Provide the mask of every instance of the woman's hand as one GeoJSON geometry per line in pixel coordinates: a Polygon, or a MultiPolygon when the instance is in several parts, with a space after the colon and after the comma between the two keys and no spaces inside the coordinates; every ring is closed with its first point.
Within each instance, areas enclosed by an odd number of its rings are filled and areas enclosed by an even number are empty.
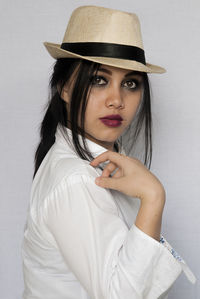
{"type": "Polygon", "coordinates": [[[108,150],[98,156],[90,162],[90,165],[95,167],[100,163],[104,162],[109,160],[109,162],[105,167],[100,177],[96,178],[95,183],[101,187],[114,189],[126,194],[132,197],[138,197],[141,201],[150,202],[154,202],[158,197],[165,201],[165,191],[163,186],[157,177],[146,168],[138,159],[129,157],[119,153],[113,152],[108,150]],[[110,178],[111,173],[115,171],[115,173],[110,178]]]}

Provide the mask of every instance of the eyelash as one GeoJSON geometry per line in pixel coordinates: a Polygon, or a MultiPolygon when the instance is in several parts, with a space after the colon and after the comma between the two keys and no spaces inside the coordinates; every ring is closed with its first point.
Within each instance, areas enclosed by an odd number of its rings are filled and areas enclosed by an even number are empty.
{"type": "MultiPolygon", "coordinates": [[[[100,87],[105,86],[108,81],[102,76],[96,75],[97,76],[93,76],[91,79],[91,85],[93,86],[100,87]],[[106,81],[106,83],[102,84],[94,83],[96,79],[100,79],[106,81]]],[[[125,83],[128,82],[134,82],[136,86],[134,88],[126,87],[124,88],[130,89],[132,92],[132,90],[136,90],[140,86],[141,82],[140,82],[136,79],[128,79],[130,80],[126,80],[125,83]]]]}

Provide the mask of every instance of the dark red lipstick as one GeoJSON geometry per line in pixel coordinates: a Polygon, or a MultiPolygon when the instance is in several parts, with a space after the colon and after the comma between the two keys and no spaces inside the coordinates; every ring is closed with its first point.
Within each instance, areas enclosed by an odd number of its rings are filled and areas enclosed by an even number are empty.
{"type": "Polygon", "coordinates": [[[106,119],[117,120],[121,121],[124,119],[118,114],[114,114],[112,115],[108,115],[101,118],[102,119],[106,119]]]}
{"type": "Polygon", "coordinates": [[[121,125],[123,119],[120,115],[116,114],[114,116],[114,114],[112,115],[108,115],[101,118],[100,119],[106,126],[113,127],[117,127],[121,125]]]}

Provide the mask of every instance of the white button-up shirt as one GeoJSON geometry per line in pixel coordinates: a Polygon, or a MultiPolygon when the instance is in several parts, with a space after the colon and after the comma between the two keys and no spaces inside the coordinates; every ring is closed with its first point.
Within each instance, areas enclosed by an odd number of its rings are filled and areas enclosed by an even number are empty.
{"type": "MultiPolygon", "coordinates": [[[[184,260],[180,257],[162,235],[159,242],[142,231],[134,224],[140,204],[140,200],[126,195],[115,190],[103,188],[95,184],[95,178],[101,175],[102,171],[99,167],[94,168],[87,161],[80,158],[73,147],[71,129],[65,128],[70,140],[65,139],[58,125],[56,133],[56,138],[55,142],[46,155],[40,166],[32,183],[29,208],[22,246],[23,269],[25,286],[23,295],[23,299],[145,299],[168,298],[167,294],[174,283],[183,270],[190,282],[195,283],[196,279],[184,260]]],[[[94,157],[108,150],[107,149],[86,138],[88,147],[94,157]]],[[[105,166],[105,162],[99,166],[105,166]]],[[[79,135],[81,145],[82,141],[79,135]]],[[[122,148],[121,152],[125,154],[122,148]]]]}

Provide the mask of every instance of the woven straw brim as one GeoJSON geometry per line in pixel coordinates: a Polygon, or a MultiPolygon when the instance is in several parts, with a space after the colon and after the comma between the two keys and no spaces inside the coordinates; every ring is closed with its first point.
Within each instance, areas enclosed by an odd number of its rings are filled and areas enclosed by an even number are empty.
{"type": "Polygon", "coordinates": [[[163,67],[156,65],[148,63],[147,62],[145,66],[141,63],[133,60],[120,59],[116,58],[104,57],[84,56],[76,54],[60,48],[60,44],[51,43],[47,42],[43,43],[49,53],[54,59],[61,58],[79,58],[107,65],[121,68],[126,69],[133,70],[150,73],[165,73],[166,71],[163,67]]]}

